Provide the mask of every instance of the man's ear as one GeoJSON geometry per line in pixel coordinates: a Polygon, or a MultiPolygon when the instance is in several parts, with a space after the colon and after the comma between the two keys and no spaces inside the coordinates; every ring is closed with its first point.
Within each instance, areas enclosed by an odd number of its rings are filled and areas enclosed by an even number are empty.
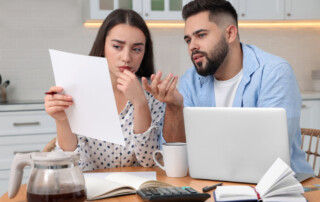
{"type": "Polygon", "coordinates": [[[228,43],[233,43],[237,38],[238,34],[238,30],[236,26],[234,25],[229,25],[226,29],[225,35],[226,33],[226,39],[228,43]]]}

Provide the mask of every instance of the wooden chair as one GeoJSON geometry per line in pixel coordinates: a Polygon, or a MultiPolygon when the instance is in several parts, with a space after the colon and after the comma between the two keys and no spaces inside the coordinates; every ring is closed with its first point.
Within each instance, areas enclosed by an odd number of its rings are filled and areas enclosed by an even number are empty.
{"type": "Polygon", "coordinates": [[[320,161],[319,146],[320,130],[318,129],[301,128],[302,140],[301,149],[305,151],[307,155],[307,161],[311,163],[317,177],[320,177],[320,161]],[[311,155],[314,158],[310,158],[311,155]]]}
{"type": "Polygon", "coordinates": [[[50,143],[47,143],[47,144],[42,151],[43,152],[50,152],[54,150],[56,146],[55,144],[56,142],[56,137],[54,138],[53,139],[48,142],[50,143]]]}

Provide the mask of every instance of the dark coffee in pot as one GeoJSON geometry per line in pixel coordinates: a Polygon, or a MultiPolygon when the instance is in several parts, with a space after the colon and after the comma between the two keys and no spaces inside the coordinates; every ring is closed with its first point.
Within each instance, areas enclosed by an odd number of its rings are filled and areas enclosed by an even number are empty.
{"type": "Polygon", "coordinates": [[[70,193],[59,194],[51,195],[45,195],[37,194],[27,193],[27,201],[30,202],[70,202],[84,202],[86,199],[86,194],[84,190],[79,191],[70,193]]]}

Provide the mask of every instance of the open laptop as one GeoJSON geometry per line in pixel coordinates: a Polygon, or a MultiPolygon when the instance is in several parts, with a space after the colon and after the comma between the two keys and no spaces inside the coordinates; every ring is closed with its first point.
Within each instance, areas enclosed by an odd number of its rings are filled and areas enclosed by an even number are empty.
{"type": "Polygon", "coordinates": [[[286,111],[281,108],[244,108],[184,107],[184,116],[188,154],[189,170],[190,176],[193,178],[238,182],[257,183],[272,164],[279,157],[290,166],[290,160],[288,134],[287,127],[286,111]]]}

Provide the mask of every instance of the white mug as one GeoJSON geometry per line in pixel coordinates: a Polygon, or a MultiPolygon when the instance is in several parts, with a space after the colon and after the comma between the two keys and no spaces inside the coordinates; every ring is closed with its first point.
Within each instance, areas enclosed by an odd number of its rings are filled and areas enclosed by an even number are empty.
{"type": "Polygon", "coordinates": [[[165,170],[166,173],[168,177],[183,177],[187,175],[188,168],[187,151],[187,147],[186,143],[183,143],[178,142],[174,143],[164,143],[162,146],[162,150],[158,150],[154,151],[153,156],[153,158],[155,162],[161,169],[165,170]],[[156,158],[156,153],[161,153],[163,157],[164,161],[164,166],[159,163],[156,158]]]}

